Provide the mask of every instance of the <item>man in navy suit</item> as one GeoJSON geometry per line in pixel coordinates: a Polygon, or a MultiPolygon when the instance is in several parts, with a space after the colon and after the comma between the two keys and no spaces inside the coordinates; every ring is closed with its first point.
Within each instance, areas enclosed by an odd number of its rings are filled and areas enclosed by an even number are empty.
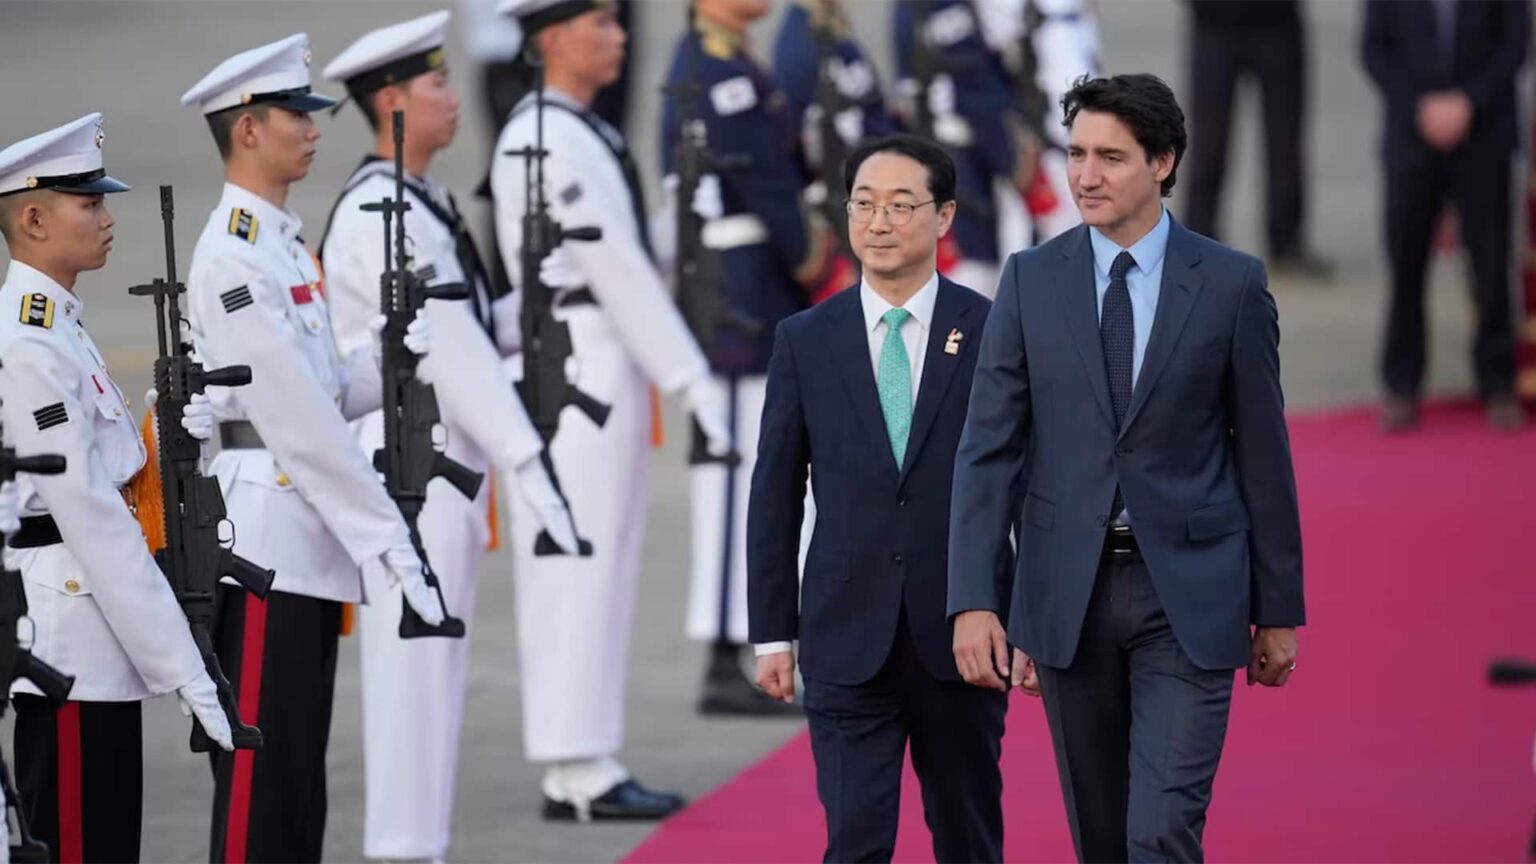
{"type": "Polygon", "coordinates": [[[1084,861],[1191,861],[1203,858],[1202,833],[1230,708],[1233,670],[1246,665],[1248,682],[1282,687],[1295,667],[1297,626],[1304,622],[1300,527],[1279,375],[1277,311],[1259,261],[1183,228],[1162,208],[1186,142],[1182,113],[1168,85],[1148,74],[1081,80],[1064,96],[1070,186],[1086,224],[1009,260],[981,346],[966,427],[957,458],[950,535],[949,611],[954,618],[954,654],[968,682],[1006,690],[1007,680],[1044,700],[1077,854],[1084,861]],[[1010,607],[999,603],[991,563],[1016,532],[1018,561],[1010,607]],[[998,616],[1008,608],[1006,638],[998,616]]]}
{"type": "MultiPolygon", "coordinates": [[[[979,690],[963,683],[950,650],[951,631],[946,614],[946,545],[951,479],[983,325],[990,305],[985,298],[936,274],[936,244],[952,224],[955,208],[955,165],[941,147],[920,138],[899,134],[862,145],[846,161],[850,245],[864,267],[862,282],[779,324],[772,352],[748,517],[748,632],[758,654],[757,683],[772,697],[792,701],[797,640],[820,797],[828,822],[827,861],[889,861],[894,851],[904,751],[910,748],[938,861],[1001,861],[1002,850],[1000,746],[1006,694],[979,690]],[[815,526],[800,583],[798,555],[808,469],[816,507],[815,526]]],[[[1008,568],[993,566],[994,605],[1005,595],[1008,568]]]]}

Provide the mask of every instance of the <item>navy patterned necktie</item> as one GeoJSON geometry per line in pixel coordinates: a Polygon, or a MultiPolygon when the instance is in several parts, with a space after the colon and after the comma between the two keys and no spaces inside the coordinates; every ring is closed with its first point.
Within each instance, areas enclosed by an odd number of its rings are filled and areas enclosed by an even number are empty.
{"type": "MultiPolygon", "coordinates": [[[[1127,274],[1136,262],[1129,252],[1121,251],[1111,265],[1109,286],[1104,298],[1100,321],[1100,331],[1103,354],[1117,430],[1122,429],[1131,398],[1135,341],[1134,314],[1129,294],[1127,274]]],[[[1117,518],[1123,509],[1123,500],[1117,484],[1110,519],[1117,518]]]]}

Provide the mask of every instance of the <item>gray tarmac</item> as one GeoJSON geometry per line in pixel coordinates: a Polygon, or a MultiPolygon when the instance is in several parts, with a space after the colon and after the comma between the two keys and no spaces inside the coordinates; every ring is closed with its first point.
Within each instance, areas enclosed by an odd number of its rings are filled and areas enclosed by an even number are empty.
{"type": "MultiPolygon", "coordinates": [[[[0,0],[0,147],[97,109],[106,114],[108,171],[137,188],[109,201],[118,221],[116,248],[107,268],[81,281],[87,321],[117,379],[137,404],[147,386],[154,355],[151,306],[125,289],[163,273],[157,185],[175,184],[181,270],[222,184],[219,161],[199,115],[178,105],[179,95],[227,55],[301,30],[309,32],[317,69],[363,31],[445,6],[404,0],[0,0]]],[[[1371,402],[1377,395],[1375,370],[1386,281],[1380,230],[1381,176],[1377,161],[1378,101],[1357,59],[1360,4],[1337,0],[1307,4],[1311,45],[1308,199],[1312,242],[1340,266],[1332,284],[1274,280],[1281,315],[1283,376],[1292,409],[1307,410],[1371,402]]],[[[628,746],[622,758],[645,783],[698,797],[799,731],[798,721],[704,720],[693,713],[704,652],[682,636],[687,590],[688,506],[678,410],[668,406],[668,445],[654,453],[652,495],[628,694],[628,746]]],[[[646,836],[651,827],[546,825],[538,817],[540,770],[523,761],[509,555],[488,557],[473,621],[473,658],[451,859],[461,861],[610,861],[622,856],[646,836]]],[[[172,699],[159,699],[145,709],[145,861],[205,861],[212,784],[204,761],[186,751],[187,728],[172,699]]],[[[1185,9],[1173,0],[1100,0],[1106,71],[1151,71],[1184,88],[1185,9]]],[[[344,641],[332,735],[327,859],[347,861],[361,858],[362,776],[356,641],[344,641]]],[[[638,51],[630,133],[654,194],[661,79],[685,12],[681,0],[645,0],[631,45],[638,51]]],[[[1431,293],[1432,393],[1469,391],[1471,302],[1459,253],[1436,262],[1431,293]]],[[[1224,210],[1228,243],[1262,254],[1263,182],[1256,90],[1242,90],[1224,210]]],[[[321,122],[325,137],[311,177],[295,189],[289,204],[307,220],[310,240],[317,240],[333,196],[368,143],[362,118],[351,110],[321,122]]],[[[459,142],[434,168],[464,198],[484,174],[490,134],[478,112],[477,74],[463,58],[456,74],[466,104],[459,142]]],[[[850,0],[853,19],[885,77],[890,76],[889,0],[850,0]]],[[[754,31],[755,52],[766,62],[771,53],[774,18],[754,31]]]]}

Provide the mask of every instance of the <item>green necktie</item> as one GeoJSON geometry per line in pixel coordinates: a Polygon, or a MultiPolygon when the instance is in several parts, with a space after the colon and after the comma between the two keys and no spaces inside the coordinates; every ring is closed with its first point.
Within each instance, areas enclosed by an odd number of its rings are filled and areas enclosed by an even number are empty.
{"type": "Polygon", "coordinates": [[[878,363],[877,388],[887,431],[896,463],[900,467],[903,463],[910,432],[913,404],[910,360],[900,330],[902,326],[911,316],[904,308],[891,308],[882,317],[888,328],[881,350],[878,363]]]}

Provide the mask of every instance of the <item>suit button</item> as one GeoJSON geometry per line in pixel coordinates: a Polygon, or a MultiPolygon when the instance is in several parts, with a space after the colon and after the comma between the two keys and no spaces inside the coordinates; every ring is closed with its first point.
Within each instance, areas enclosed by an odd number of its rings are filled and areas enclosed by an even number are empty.
{"type": "Polygon", "coordinates": [[[279,473],[275,479],[278,486],[286,488],[292,483],[289,477],[286,473],[279,473]]]}
{"type": "Polygon", "coordinates": [[[899,553],[895,553],[897,554],[893,554],[892,559],[893,563],[899,565],[903,563],[903,556],[899,553]]]}
{"type": "Polygon", "coordinates": [[[903,497],[898,500],[898,507],[906,507],[908,503],[908,498],[903,497]]]}
{"type": "Polygon", "coordinates": [[[65,591],[70,594],[74,594],[78,593],[80,586],[76,580],[70,579],[64,583],[65,591]]]}
{"type": "Polygon", "coordinates": [[[1096,517],[1096,521],[1099,526],[1105,526],[1108,521],[1108,517],[1104,515],[1099,515],[1096,517]]]}

